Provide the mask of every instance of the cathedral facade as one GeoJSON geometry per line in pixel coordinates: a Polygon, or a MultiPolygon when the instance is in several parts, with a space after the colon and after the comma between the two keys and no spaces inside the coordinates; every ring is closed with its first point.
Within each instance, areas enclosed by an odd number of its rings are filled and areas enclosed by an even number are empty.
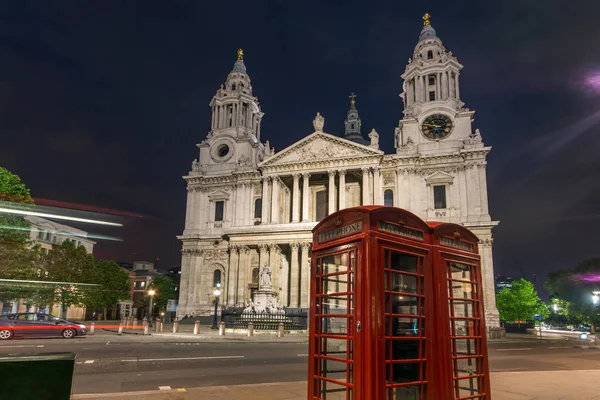
{"type": "Polygon", "coordinates": [[[263,115],[248,75],[241,50],[231,72],[210,103],[212,110],[211,130],[199,145],[199,159],[194,161],[190,172],[185,177],[188,193],[184,233],[179,238],[182,243],[182,269],[178,316],[210,314],[214,308],[214,288],[220,287],[220,303],[224,306],[242,306],[248,303],[259,286],[260,267],[267,263],[272,269],[272,284],[283,307],[308,308],[312,228],[324,217],[338,210],[361,205],[388,205],[407,209],[424,219],[462,224],[478,236],[482,265],[482,274],[487,326],[499,326],[499,320],[495,302],[492,248],[492,228],[499,223],[491,220],[488,207],[486,157],[492,148],[484,145],[480,132],[473,127],[474,111],[465,108],[460,96],[459,76],[462,66],[437,36],[428,18],[425,22],[413,54],[403,75],[403,117],[393,135],[396,153],[386,155],[379,147],[379,135],[374,129],[364,138],[353,94],[345,123],[345,136],[340,137],[325,133],[325,118],[318,113],[313,122],[314,132],[277,153],[261,135],[261,120],[263,115]]]}

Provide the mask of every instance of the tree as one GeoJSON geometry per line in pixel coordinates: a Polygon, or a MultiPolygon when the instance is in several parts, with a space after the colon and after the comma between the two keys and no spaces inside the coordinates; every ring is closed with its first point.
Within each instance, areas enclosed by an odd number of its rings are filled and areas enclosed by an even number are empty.
{"type": "Polygon", "coordinates": [[[130,292],[131,288],[129,280],[129,274],[121,269],[114,261],[101,260],[89,271],[88,280],[89,283],[97,284],[101,286],[86,289],[84,302],[87,308],[91,310],[103,309],[103,313],[105,320],[107,317],[107,308],[114,306],[118,302],[130,298],[130,292]]]}
{"type": "Polygon", "coordinates": [[[535,314],[541,314],[544,318],[548,316],[549,312],[547,307],[540,299],[532,283],[524,279],[520,279],[512,282],[512,286],[501,289],[496,297],[497,307],[499,311],[501,320],[509,322],[527,320],[532,320],[535,314]]]}
{"type": "MultiPolygon", "coordinates": [[[[169,300],[173,299],[177,299],[177,296],[175,288],[175,284],[169,279],[162,276],[158,276],[153,278],[153,279],[147,289],[154,289],[156,293],[153,299],[153,305],[160,309],[165,308],[169,300]]],[[[148,300],[146,296],[145,304],[148,300]]]]}
{"type": "MultiPolygon", "coordinates": [[[[29,189],[23,184],[18,176],[12,173],[5,168],[0,167],[0,201],[11,208],[16,209],[28,209],[29,205],[33,204],[33,200],[30,195],[29,189]]],[[[30,226],[23,216],[14,214],[4,213],[0,213],[0,243],[24,243],[29,240],[30,232],[30,226]]]]}
{"type": "Polygon", "coordinates": [[[94,265],[94,258],[83,246],[75,247],[70,241],[66,241],[59,245],[54,244],[45,258],[43,274],[43,280],[66,283],[48,286],[46,290],[40,291],[35,302],[38,304],[51,304],[58,303],[62,305],[63,317],[66,317],[67,310],[71,305],[82,306],[85,298],[86,290],[75,284],[88,282],[91,277],[92,269],[94,265]]]}
{"type": "Polygon", "coordinates": [[[600,291],[600,258],[591,258],[578,263],[574,268],[568,269],[562,269],[549,273],[544,285],[552,297],[566,301],[570,304],[569,313],[573,315],[574,323],[584,323],[592,325],[592,331],[595,331],[595,327],[600,323],[600,309],[593,301],[593,292],[600,291]]]}

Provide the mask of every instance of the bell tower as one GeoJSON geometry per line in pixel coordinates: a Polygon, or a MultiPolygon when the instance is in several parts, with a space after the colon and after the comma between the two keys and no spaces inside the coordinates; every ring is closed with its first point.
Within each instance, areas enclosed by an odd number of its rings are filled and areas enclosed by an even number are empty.
{"type": "Polygon", "coordinates": [[[202,172],[223,172],[224,170],[254,167],[264,158],[264,145],[260,142],[262,113],[257,97],[254,96],[250,78],[246,69],[243,49],[238,49],[237,57],[232,70],[226,78],[226,82],[222,84],[209,104],[212,110],[211,128],[206,139],[199,145],[200,151],[200,158],[196,168],[202,172]]]}
{"type": "Polygon", "coordinates": [[[474,132],[471,125],[473,120],[474,112],[465,107],[460,95],[459,75],[463,67],[451,51],[447,51],[432,25],[430,13],[423,16],[423,24],[417,44],[402,76],[404,81],[401,96],[404,104],[403,117],[396,131],[395,145],[398,153],[416,152],[427,154],[461,150],[466,143],[481,139],[473,139],[474,132]]]}

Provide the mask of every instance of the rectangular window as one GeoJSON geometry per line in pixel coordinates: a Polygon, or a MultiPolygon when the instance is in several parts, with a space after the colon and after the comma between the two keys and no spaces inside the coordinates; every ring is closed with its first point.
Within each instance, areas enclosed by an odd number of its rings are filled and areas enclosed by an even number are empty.
{"type": "Polygon", "coordinates": [[[428,78],[428,84],[431,85],[435,85],[435,77],[434,75],[430,75],[428,78]]]}
{"type": "Polygon", "coordinates": [[[224,201],[216,201],[215,204],[215,221],[223,221],[224,217],[224,201]]]}
{"type": "Polygon", "coordinates": [[[430,91],[429,94],[429,100],[431,101],[435,101],[435,91],[430,91]]]}
{"type": "Polygon", "coordinates": [[[437,209],[443,209],[447,208],[446,201],[446,186],[444,185],[438,185],[440,186],[435,186],[433,187],[434,195],[434,208],[437,209]]]}

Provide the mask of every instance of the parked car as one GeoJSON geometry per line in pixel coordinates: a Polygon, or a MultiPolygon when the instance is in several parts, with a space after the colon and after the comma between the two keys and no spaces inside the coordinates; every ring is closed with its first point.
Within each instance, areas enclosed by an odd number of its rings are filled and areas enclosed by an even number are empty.
{"type": "Polygon", "coordinates": [[[84,336],[87,332],[87,327],[81,323],[65,320],[48,314],[38,313],[17,313],[13,314],[8,314],[0,316],[0,340],[7,340],[17,336],[29,337],[36,336],[40,337],[61,336],[64,338],[73,338],[77,336],[84,336]]]}

